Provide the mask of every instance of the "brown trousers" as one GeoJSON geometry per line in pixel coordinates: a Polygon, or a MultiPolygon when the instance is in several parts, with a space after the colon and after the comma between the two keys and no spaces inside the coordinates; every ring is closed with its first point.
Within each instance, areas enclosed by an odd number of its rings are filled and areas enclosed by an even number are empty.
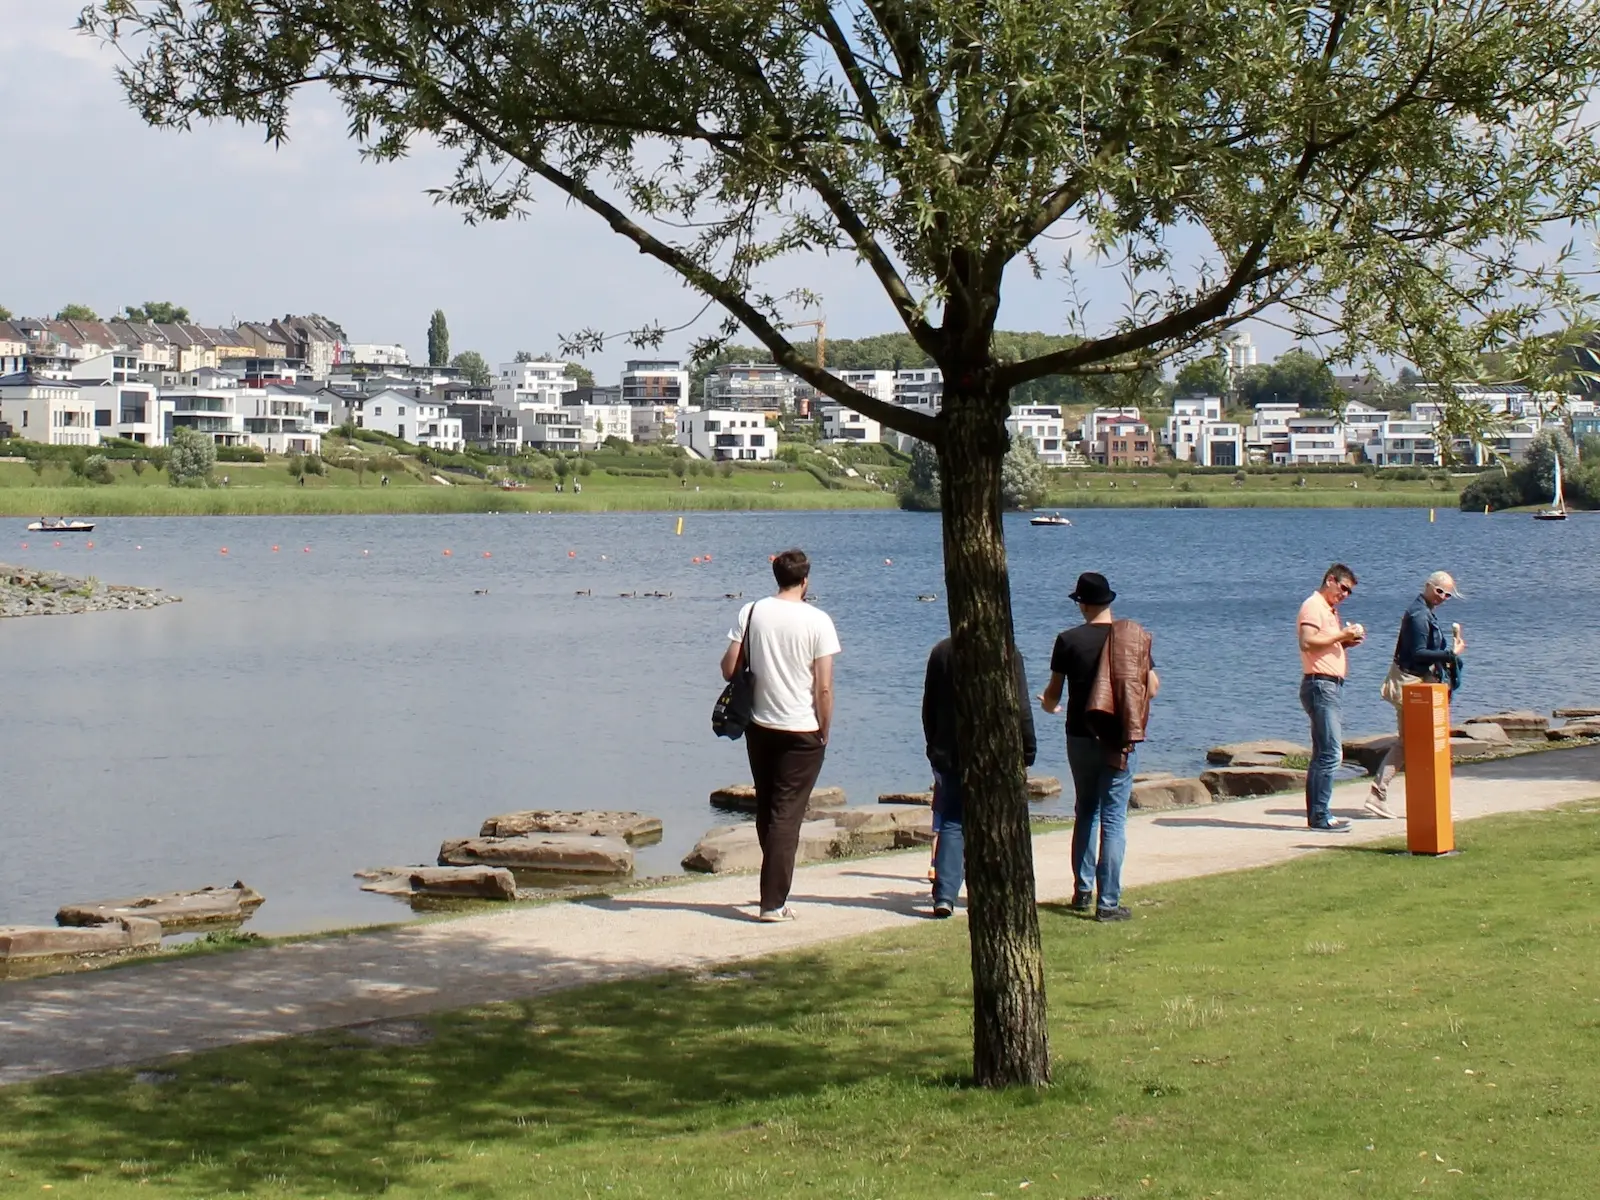
{"type": "Polygon", "coordinates": [[[788,732],[751,724],[746,728],[745,741],[756,797],[756,829],[763,856],[760,882],[762,911],[783,909],[791,888],[800,829],[824,758],[825,746],[817,732],[788,732]]]}

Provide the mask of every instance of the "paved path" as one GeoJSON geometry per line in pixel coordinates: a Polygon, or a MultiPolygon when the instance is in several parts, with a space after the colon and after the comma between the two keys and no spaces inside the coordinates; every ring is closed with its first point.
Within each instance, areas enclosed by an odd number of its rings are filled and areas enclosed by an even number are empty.
{"type": "MultiPolygon", "coordinates": [[[[226,955],[0,985],[0,1084],[155,1059],[166,1055],[548,992],[594,981],[709,965],[822,943],[927,919],[926,856],[904,853],[805,867],[797,872],[793,900],[801,919],[786,925],[764,925],[753,921],[753,877],[723,877],[601,900],[543,906],[226,955]]],[[[1404,823],[1359,819],[1367,784],[1340,787],[1334,808],[1358,819],[1348,835],[1310,834],[1298,797],[1284,795],[1150,815],[1135,814],[1130,822],[1125,884],[1131,886],[1284,862],[1330,844],[1397,836],[1404,823]]],[[[1459,768],[1453,804],[1457,819],[1540,808],[1600,794],[1600,746],[1459,768]]],[[[1040,899],[1065,899],[1072,890],[1069,831],[1037,836],[1035,858],[1040,899]]]]}

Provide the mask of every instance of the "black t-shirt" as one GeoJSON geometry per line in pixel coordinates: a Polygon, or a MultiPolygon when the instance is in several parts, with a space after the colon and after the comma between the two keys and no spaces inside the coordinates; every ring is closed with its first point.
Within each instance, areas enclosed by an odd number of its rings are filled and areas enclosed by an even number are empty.
{"type": "Polygon", "coordinates": [[[1086,623],[1060,633],[1053,648],[1050,666],[1052,673],[1063,675],[1067,683],[1066,732],[1067,736],[1094,736],[1085,720],[1086,708],[1104,647],[1112,627],[1109,623],[1095,624],[1086,623]]]}

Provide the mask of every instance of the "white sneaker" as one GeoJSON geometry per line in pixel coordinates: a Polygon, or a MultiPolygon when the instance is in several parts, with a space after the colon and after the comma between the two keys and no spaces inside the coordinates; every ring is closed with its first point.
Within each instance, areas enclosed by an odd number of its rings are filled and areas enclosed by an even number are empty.
{"type": "Polygon", "coordinates": [[[1366,812],[1375,818],[1392,820],[1397,818],[1398,814],[1388,807],[1385,797],[1381,796],[1375,790],[1370,793],[1364,807],[1366,812]]]}
{"type": "Polygon", "coordinates": [[[1310,830],[1322,832],[1349,832],[1351,828],[1351,823],[1348,819],[1334,816],[1329,818],[1326,824],[1309,826],[1310,830]]]}
{"type": "Polygon", "coordinates": [[[787,905],[779,909],[759,911],[758,920],[765,923],[776,923],[796,920],[796,913],[787,905]]]}

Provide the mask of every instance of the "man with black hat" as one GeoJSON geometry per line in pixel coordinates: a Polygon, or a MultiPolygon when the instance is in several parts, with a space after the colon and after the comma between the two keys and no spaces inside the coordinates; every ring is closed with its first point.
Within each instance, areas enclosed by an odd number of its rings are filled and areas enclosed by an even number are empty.
{"type": "MultiPolygon", "coordinates": [[[[1132,913],[1120,904],[1120,879],[1126,839],[1126,817],[1137,760],[1137,747],[1126,748],[1125,757],[1098,736],[1089,716],[1090,697],[1113,624],[1111,605],[1116,596],[1103,574],[1086,571],[1068,598],[1077,602],[1085,623],[1058,635],[1051,658],[1051,679],[1040,699],[1044,712],[1060,713],[1063,688],[1067,696],[1065,729],[1067,754],[1076,794],[1072,852],[1075,881],[1072,908],[1083,913],[1095,907],[1097,919],[1104,921],[1128,920],[1132,913]]],[[[1151,657],[1146,682],[1148,698],[1153,699],[1160,687],[1151,657]]]]}

